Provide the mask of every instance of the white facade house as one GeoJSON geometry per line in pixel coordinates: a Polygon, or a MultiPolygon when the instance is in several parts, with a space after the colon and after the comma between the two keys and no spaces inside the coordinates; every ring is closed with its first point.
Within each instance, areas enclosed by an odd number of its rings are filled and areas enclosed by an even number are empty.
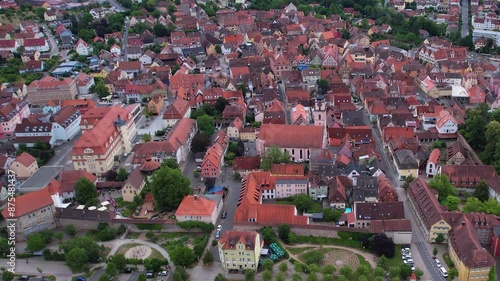
{"type": "Polygon", "coordinates": [[[81,95],[85,95],[89,93],[90,92],[90,88],[95,85],[94,77],[87,74],[83,72],[82,72],[78,75],[77,79],[78,93],[81,95]]]}
{"type": "Polygon", "coordinates": [[[71,106],[68,106],[63,108],[52,117],[52,133],[56,141],[60,140],[67,141],[71,140],[80,130],[81,115],[80,112],[71,106]]]}
{"type": "Polygon", "coordinates": [[[89,13],[91,14],[94,19],[98,19],[103,17],[107,14],[106,13],[102,8],[95,8],[91,9],[89,13]]]}
{"type": "Polygon", "coordinates": [[[75,51],[81,56],[88,56],[93,51],[93,47],[92,46],[87,44],[86,42],[81,39],[79,39],[75,46],[75,51]]]}
{"type": "Polygon", "coordinates": [[[442,110],[439,115],[436,124],[436,126],[438,133],[443,134],[453,134],[457,132],[458,130],[458,126],[457,122],[453,116],[447,111],[446,110],[442,110]]]}
{"type": "Polygon", "coordinates": [[[24,42],[24,49],[27,51],[32,51],[47,52],[51,49],[50,48],[47,41],[46,42],[45,38],[38,38],[34,39],[25,39],[24,42]]]}
{"type": "Polygon", "coordinates": [[[426,169],[426,171],[427,177],[431,177],[435,176],[437,172],[441,154],[439,149],[437,148],[435,148],[431,153],[427,162],[426,169]]]}
{"type": "Polygon", "coordinates": [[[115,44],[112,47],[111,45],[110,51],[113,55],[118,56],[122,55],[121,54],[121,47],[119,45],[115,44]]]}
{"type": "Polygon", "coordinates": [[[0,40],[0,51],[5,51],[16,52],[17,50],[20,46],[18,42],[16,40],[12,39],[2,39],[4,40],[0,40]]]}
{"type": "Polygon", "coordinates": [[[140,62],[141,60],[141,63],[145,65],[149,65],[152,64],[153,58],[149,55],[145,53],[145,54],[142,55],[139,59],[140,62]]]}

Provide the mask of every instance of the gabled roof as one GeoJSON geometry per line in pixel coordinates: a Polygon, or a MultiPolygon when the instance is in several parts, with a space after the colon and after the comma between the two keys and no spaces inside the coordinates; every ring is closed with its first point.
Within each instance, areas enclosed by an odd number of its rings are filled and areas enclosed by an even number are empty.
{"type": "Polygon", "coordinates": [[[319,148],[323,148],[324,144],[323,140],[324,136],[324,131],[323,127],[319,126],[284,125],[280,124],[262,124],[258,137],[261,140],[265,141],[265,146],[269,147],[274,145],[279,147],[288,148],[304,148],[308,149],[319,148]]]}
{"type": "Polygon", "coordinates": [[[260,163],[261,159],[260,156],[249,156],[247,157],[236,157],[233,161],[232,166],[234,171],[243,170],[256,170],[260,169],[260,163]]]}
{"type": "Polygon", "coordinates": [[[195,195],[189,195],[185,196],[175,213],[176,217],[189,216],[206,216],[211,217],[216,207],[217,203],[214,201],[195,195]]]}
{"type": "Polygon", "coordinates": [[[440,150],[438,148],[434,148],[436,149],[433,149],[429,157],[428,162],[429,163],[431,163],[438,164],[441,156],[440,150]]]}
{"type": "Polygon", "coordinates": [[[4,208],[2,214],[4,218],[19,218],[30,213],[40,209],[48,206],[53,205],[53,201],[49,192],[49,188],[46,187],[41,189],[16,197],[16,207],[14,212],[9,212],[8,208],[4,208]]]}
{"type": "Polygon", "coordinates": [[[427,229],[430,229],[434,224],[443,219],[441,214],[444,210],[434,193],[430,190],[427,183],[421,178],[418,178],[409,184],[408,193],[409,197],[412,200],[417,212],[419,212],[427,229]]]}
{"type": "Polygon", "coordinates": [[[21,164],[25,167],[28,167],[35,162],[36,162],[36,158],[33,157],[33,156],[26,152],[22,152],[19,156],[18,155],[15,161],[19,162],[21,164]]]}
{"type": "MultiPolygon", "coordinates": [[[[254,250],[257,242],[258,233],[253,231],[234,231],[232,230],[224,232],[219,240],[219,244],[220,244],[222,249],[236,249],[235,245],[239,243],[245,245],[246,250],[254,250]]],[[[261,246],[262,247],[264,242],[263,240],[260,240],[261,246]]]]}

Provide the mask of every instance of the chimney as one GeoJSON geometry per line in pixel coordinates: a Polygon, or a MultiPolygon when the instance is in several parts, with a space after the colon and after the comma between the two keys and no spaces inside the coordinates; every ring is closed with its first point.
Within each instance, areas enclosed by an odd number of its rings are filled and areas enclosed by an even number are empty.
{"type": "Polygon", "coordinates": [[[198,196],[196,195],[194,195],[194,202],[198,202],[197,201],[198,196]]]}

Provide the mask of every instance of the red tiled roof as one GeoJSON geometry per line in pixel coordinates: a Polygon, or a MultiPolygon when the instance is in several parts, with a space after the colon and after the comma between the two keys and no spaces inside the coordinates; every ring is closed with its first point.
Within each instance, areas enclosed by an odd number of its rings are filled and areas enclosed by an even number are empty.
{"type": "Polygon", "coordinates": [[[28,167],[35,162],[36,162],[36,158],[33,157],[33,156],[26,152],[23,152],[23,153],[18,156],[17,155],[16,161],[23,165],[24,167],[28,167]]]}
{"type": "Polygon", "coordinates": [[[270,171],[272,175],[285,175],[300,176],[304,176],[304,165],[302,164],[293,164],[295,163],[289,164],[285,164],[281,163],[283,164],[273,164],[270,171]]]}
{"type": "Polygon", "coordinates": [[[176,217],[189,216],[207,216],[211,217],[216,207],[216,202],[196,195],[189,195],[185,196],[175,213],[176,217]]]}
{"type": "Polygon", "coordinates": [[[495,259],[480,244],[474,227],[469,220],[465,217],[462,222],[450,230],[449,235],[449,241],[459,259],[469,268],[483,268],[495,266],[495,259]]]}
{"type": "MultiPolygon", "coordinates": [[[[223,249],[235,249],[235,245],[239,243],[243,244],[249,250],[254,250],[257,242],[256,239],[259,234],[253,231],[236,231],[230,230],[232,231],[227,231],[223,233],[219,241],[220,244],[223,249]]],[[[264,242],[263,240],[260,240],[261,246],[262,247],[264,242]]]]}
{"type": "Polygon", "coordinates": [[[293,125],[271,124],[263,124],[258,135],[258,139],[264,141],[266,147],[274,146],[273,145],[284,148],[302,148],[306,149],[321,148],[325,147],[324,138],[324,129],[320,126],[307,126],[293,125]]]}
{"type": "Polygon", "coordinates": [[[438,164],[441,156],[440,150],[438,148],[434,148],[436,149],[433,149],[429,157],[428,162],[435,163],[433,164],[438,164]]]}
{"type": "Polygon", "coordinates": [[[82,178],[86,178],[93,183],[96,182],[97,177],[85,171],[81,170],[63,170],[60,175],[60,179],[59,180],[61,184],[61,188],[60,191],[63,192],[70,192],[74,191],[74,189],[76,182],[82,178]]]}
{"type": "Polygon", "coordinates": [[[45,187],[36,191],[22,195],[16,198],[16,206],[13,217],[8,210],[8,208],[4,208],[2,214],[4,218],[18,218],[40,209],[48,206],[53,205],[53,201],[49,192],[49,188],[45,187]]]}
{"type": "Polygon", "coordinates": [[[260,163],[261,159],[260,156],[250,156],[248,157],[236,157],[233,161],[232,166],[234,171],[243,170],[256,170],[260,169],[260,163]]]}

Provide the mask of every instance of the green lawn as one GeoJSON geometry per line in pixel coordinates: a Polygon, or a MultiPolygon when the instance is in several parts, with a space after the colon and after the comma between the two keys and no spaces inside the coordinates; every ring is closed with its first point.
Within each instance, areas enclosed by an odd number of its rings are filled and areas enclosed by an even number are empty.
{"type": "Polygon", "coordinates": [[[401,252],[401,245],[396,245],[395,250],[395,256],[392,258],[388,258],[388,261],[389,267],[400,267],[402,263],[403,264],[401,252]]]}
{"type": "Polygon", "coordinates": [[[369,268],[372,268],[371,264],[361,255],[360,254],[356,254],[359,260],[360,264],[361,265],[365,265],[369,268]]]}
{"type": "Polygon", "coordinates": [[[300,247],[298,248],[287,248],[287,250],[291,253],[295,255],[298,254],[303,253],[303,252],[311,250],[317,248],[315,247],[300,247]]]}

